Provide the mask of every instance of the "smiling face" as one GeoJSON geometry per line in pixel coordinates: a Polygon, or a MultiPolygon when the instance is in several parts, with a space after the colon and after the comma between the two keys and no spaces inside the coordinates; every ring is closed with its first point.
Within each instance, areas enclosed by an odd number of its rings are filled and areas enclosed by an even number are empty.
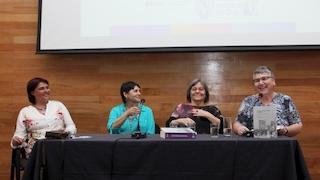
{"type": "Polygon", "coordinates": [[[206,91],[203,85],[199,82],[193,86],[190,91],[191,99],[192,102],[204,102],[206,97],[206,91]]]}
{"type": "Polygon", "coordinates": [[[125,93],[127,92],[124,92],[124,95],[126,99],[126,102],[137,103],[141,102],[141,89],[137,86],[135,86],[133,90],[132,88],[129,92],[125,93]]]}
{"type": "Polygon", "coordinates": [[[48,102],[48,101],[50,97],[50,92],[49,85],[43,82],[40,82],[33,92],[32,91],[32,95],[35,97],[35,101],[36,103],[41,102],[48,102]]]}
{"type": "Polygon", "coordinates": [[[253,82],[256,89],[259,94],[264,94],[262,95],[270,94],[274,92],[275,82],[274,78],[273,77],[270,73],[260,73],[258,74],[254,74],[253,77],[253,82]]]}

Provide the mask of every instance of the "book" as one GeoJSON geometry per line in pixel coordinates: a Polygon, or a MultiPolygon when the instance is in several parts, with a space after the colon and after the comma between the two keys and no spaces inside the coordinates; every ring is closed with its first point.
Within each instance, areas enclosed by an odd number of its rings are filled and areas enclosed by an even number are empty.
{"type": "Polygon", "coordinates": [[[177,118],[191,118],[192,116],[192,112],[191,114],[193,107],[194,106],[187,104],[179,104],[176,108],[174,112],[173,112],[171,116],[177,118]]]}
{"type": "Polygon", "coordinates": [[[197,133],[190,128],[161,128],[160,135],[161,138],[168,139],[195,139],[197,134],[197,133]]]}
{"type": "Polygon", "coordinates": [[[49,139],[64,139],[68,138],[69,134],[68,132],[65,132],[61,130],[56,130],[58,131],[47,131],[45,135],[46,138],[49,139]]]}
{"type": "Polygon", "coordinates": [[[254,133],[254,137],[260,138],[264,138],[277,137],[277,132],[276,113],[276,108],[274,105],[270,105],[268,106],[255,106],[253,109],[253,121],[254,133]]]}

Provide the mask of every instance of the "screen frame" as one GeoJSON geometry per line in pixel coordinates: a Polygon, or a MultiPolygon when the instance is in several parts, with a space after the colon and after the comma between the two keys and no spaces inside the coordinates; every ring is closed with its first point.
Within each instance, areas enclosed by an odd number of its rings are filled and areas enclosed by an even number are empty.
{"type": "Polygon", "coordinates": [[[94,53],[145,53],[168,52],[173,52],[171,53],[178,52],[224,52],[259,51],[281,51],[312,50],[320,50],[320,45],[276,45],[264,46],[266,45],[260,46],[259,45],[253,46],[208,46],[186,47],[156,47],[134,48],[106,48],[84,49],[63,49],[45,50],[41,49],[41,31],[42,9],[42,0],[39,0],[38,5],[38,16],[37,35],[36,50],[36,54],[71,54],[94,53]]]}

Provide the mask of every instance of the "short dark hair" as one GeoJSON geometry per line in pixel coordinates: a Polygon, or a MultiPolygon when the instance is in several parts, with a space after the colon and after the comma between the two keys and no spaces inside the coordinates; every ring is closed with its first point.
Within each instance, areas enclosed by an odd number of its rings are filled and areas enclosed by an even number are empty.
{"type": "Polygon", "coordinates": [[[33,93],[32,92],[36,89],[39,84],[40,83],[42,82],[47,84],[48,86],[49,84],[48,80],[47,80],[43,78],[35,77],[37,78],[34,78],[28,81],[27,86],[27,92],[29,101],[31,104],[35,104],[36,102],[35,96],[31,94],[33,93]]]}
{"type": "Polygon", "coordinates": [[[205,94],[206,96],[204,100],[204,103],[207,103],[209,100],[210,94],[209,96],[209,91],[208,87],[206,83],[200,79],[196,79],[192,81],[189,86],[187,90],[187,94],[186,99],[187,97],[187,102],[191,103],[191,91],[192,87],[196,85],[198,83],[199,83],[203,86],[205,90],[205,94]]]}
{"type": "Polygon", "coordinates": [[[135,82],[131,81],[128,81],[123,83],[122,84],[120,88],[120,93],[122,100],[125,105],[126,101],[126,96],[125,98],[124,93],[128,93],[131,90],[135,88],[136,85],[137,87],[141,88],[139,84],[135,82]]]}

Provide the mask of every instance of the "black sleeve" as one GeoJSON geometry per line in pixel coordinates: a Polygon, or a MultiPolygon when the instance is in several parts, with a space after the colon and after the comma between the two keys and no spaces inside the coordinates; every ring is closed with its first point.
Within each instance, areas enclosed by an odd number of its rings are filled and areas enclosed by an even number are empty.
{"type": "Polygon", "coordinates": [[[170,127],[171,120],[172,121],[176,119],[176,118],[171,116],[166,122],[166,127],[170,127]]]}
{"type": "Polygon", "coordinates": [[[221,112],[216,106],[212,105],[208,107],[207,111],[211,113],[213,115],[219,119],[220,119],[220,123],[219,127],[220,125],[219,132],[221,134],[223,134],[223,116],[221,112]]]}
{"type": "MultiPolygon", "coordinates": [[[[170,117],[166,122],[166,127],[170,127],[171,120],[172,121],[176,119],[178,119],[178,118],[173,116],[174,113],[172,113],[170,116],[170,117]]],[[[173,110],[173,112],[174,112],[178,109],[176,108],[180,105],[177,105],[173,110]]]]}

